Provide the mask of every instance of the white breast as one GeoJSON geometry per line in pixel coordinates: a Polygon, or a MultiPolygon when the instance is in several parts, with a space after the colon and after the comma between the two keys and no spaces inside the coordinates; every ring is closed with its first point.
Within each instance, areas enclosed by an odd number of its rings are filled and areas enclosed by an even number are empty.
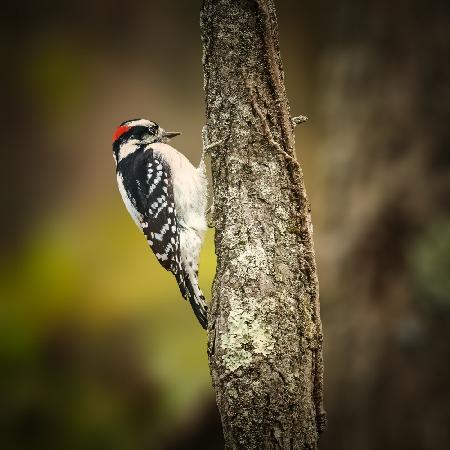
{"type": "Polygon", "coordinates": [[[196,231],[202,239],[202,237],[207,227],[206,218],[207,190],[207,184],[203,168],[196,169],[186,157],[168,144],[160,143],[154,143],[151,146],[155,153],[161,155],[171,168],[171,172],[174,191],[174,197],[178,219],[183,227],[188,227],[196,231]]]}

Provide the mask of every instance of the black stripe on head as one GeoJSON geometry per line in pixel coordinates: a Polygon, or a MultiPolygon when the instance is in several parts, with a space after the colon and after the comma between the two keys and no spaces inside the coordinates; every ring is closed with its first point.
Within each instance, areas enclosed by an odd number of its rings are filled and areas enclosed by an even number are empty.
{"type": "Polygon", "coordinates": [[[150,122],[150,125],[136,125],[131,127],[123,136],[125,141],[131,139],[143,140],[150,137],[154,137],[158,135],[159,128],[157,124],[150,122]]]}
{"type": "MultiPolygon", "coordinates": [[[[148,137],[151,133],[148,127],[143,125],[136,125],[138,126],[133,126],[127,131],[120,136],[114,143],[114,147],[119,146],[128,141],[133,139],[141,141],[148,137]]],[[[123,126],[125,125],[120,125],[123,126]]]]}
{"type": "Polygon", "coordinates": [[[148,127],[143,125],[136,125],[138,126],[133,126],[126,134],[130,133],[128,140],[129,139],[143,140],[146,138],[150,135],[150,132],[148,127]]]}

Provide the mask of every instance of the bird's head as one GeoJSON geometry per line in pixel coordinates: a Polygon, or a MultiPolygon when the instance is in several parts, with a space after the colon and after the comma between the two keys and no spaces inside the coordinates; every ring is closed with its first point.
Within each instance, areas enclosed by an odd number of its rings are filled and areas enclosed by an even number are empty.
{"type": "Polygon", "coordinates": [[[166,131],[156,123],[145,119],[131,119],[120,124],[113,136],[113,150],[116,160],[116,162],[124,157],[124,155],[120,155],[121,151],[121,148],[128,147],[127,152],[128,154],[137,146],[144,144],[150,144],[156,142],[166,143],[172,138],[181,134],[180,132],[168,132],[166,131]]]}

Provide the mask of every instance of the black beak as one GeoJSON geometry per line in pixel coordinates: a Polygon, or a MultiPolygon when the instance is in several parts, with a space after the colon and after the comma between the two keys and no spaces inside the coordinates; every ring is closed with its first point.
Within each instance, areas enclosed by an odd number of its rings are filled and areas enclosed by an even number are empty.
{"type": "Polygon", "coordinates": [[[170,132],[164,131],[163,134],[163,138],[169,140],[179,135],[181,135],[181,132],[170,132]]]}

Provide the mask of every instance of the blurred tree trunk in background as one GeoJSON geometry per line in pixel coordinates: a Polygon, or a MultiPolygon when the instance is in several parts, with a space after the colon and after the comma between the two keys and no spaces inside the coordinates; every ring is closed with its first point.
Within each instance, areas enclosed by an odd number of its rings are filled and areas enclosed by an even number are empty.
{"type": "Polygon", "coordinates": [[[450,232],[448,216],[442,214],[449,202],[450,92],[448,82],[450,78],[448,31],[450,27],[448,2],[433,2],[433,7],[422,1],[383,1],[363,3],[353,0],[346,0],[335,12],[329,39],[322,50],[319,81],[323,87],[319,102],[323,108],[321,117],[323,133],[327,138],[322,149],[321,166],[326,174],[326,191],[323,199],[325,224],[321,235],[329,237],[320,252],[324,256],[322,285],[324,297],[333,301],[325,303],[327,340],[334,342],[332,353],[326,355],[327,367],[334,367],[327,380],[327,402],[330,421],[329,431],[324,437],[323,448],[370,450],[385,449],[448,449],[449,435],[448,416],[449,342],[448,305],[442,308],[433,292],[443,292],[448,274],[448,257],[440,257],[443,248],[449,248],[450,232]]]}
{"type": "Polygon", "coordinates": [[[278,47],[278,33],[274,6],[272,0],[205,0],[202,7],[201,22],[204,51],[204,64],[208,142],[223,141],[211,154],[214,197],[214,216],[218,262],[209,321],[209,354],[212,377],[222,421],[227,449],[242,449],[280,448],[285,449],[317,449],[318,436],[325,426],[325,414],[322,407],[323,372],[322,353],[322,334],[319,310],[318,287],[309,210],[301,169],[295,157],[293,128],[284,87],[284,77],[278,47]]]}

